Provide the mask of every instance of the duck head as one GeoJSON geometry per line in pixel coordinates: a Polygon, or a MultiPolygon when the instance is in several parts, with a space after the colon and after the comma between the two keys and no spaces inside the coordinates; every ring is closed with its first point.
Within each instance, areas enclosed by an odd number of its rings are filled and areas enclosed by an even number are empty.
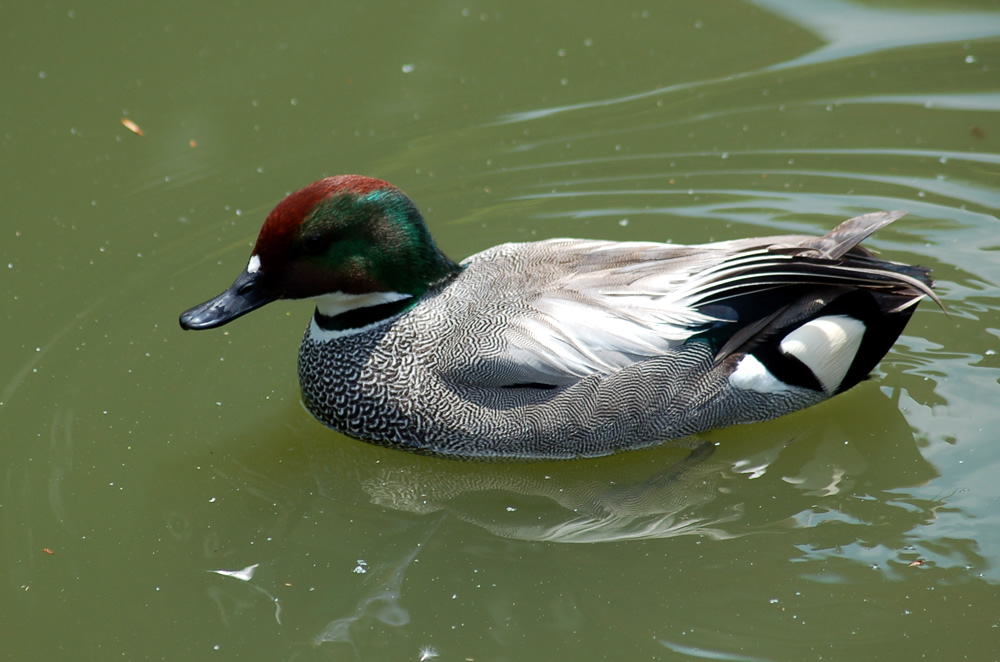
{"type": "Polygon", "coordinates": [[[460,268],[438,250],[416,206],[401,190],[382,180],[355,175],[343,175],[319,180],[285,198],[271,211],[261,229],[246,268],[225,292],[181,314],[180,324],[183,329],[208,329],[218,327],[277,299],[315,299],[318,317],[332,320],[349,311],[389,305],[385,313],[395,314],[414,304],[430,286],[457,273],[460,268]]]}

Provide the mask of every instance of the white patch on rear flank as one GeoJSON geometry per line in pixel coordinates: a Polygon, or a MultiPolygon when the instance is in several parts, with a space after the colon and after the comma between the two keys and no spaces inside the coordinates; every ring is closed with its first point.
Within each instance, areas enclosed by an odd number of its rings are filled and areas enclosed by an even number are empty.
{"type": "Polygon", "coordinates": [[[781,341],[780,348],[782,352],[795,357],[810,369],[827,393],[833,393],[841,384],[856,356],[865,331],[865,325],[860,320],[844,315],[834,315],[815,319],[803,325],[790,333],[781,341]]]}
{"type": "Polygon", "coordinates": [[[246,271],[251,274],[256,273],[260,270],[261,265],[261,261],[258,255],[254,254],[250,258],[247,266],[246,271]]]}
{"type": "Polygon", "coordinates": [[[776,378],[755,356],[747,354],[739,363],[734,371],[730,374],[729,379],[730,384],[737,388],[765,393],[772,393],[790,390],[789,385],[776,378]]]}

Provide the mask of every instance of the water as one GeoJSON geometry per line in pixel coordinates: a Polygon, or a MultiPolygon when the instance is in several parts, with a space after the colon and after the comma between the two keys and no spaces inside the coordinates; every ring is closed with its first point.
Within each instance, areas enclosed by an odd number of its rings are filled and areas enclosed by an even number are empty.
{"type": "Polygon", "coordinates": [[[580,7],[578,3],[437,3],[431,6],[240,3],[212,6],[25,4],[7,9],[3,41],[3,102],[0,269],[5,344],[0,357],[0,638],[7,658],[337,660],[579,660],[994,659],[1000,656],[1000,489],[996,487],[1000,315],[997,311],[1000,13],[996,2],[855,4],[841,1],[759,0],[580,7]],[[306,303],[277,303],[217,332],[182,333],[176,315],[227,286],[243,266],[263,216],[284,194],[324,175],[357,172],[391,180],[416,199],[444,251],[457,259],[497,243],[555,236],[699,242],[781,232],[823,232],[851,214],[901,208],[910,214],[868,242],[887,258],[931,266],[947,314],[925,302],[873,379],[826,404],[773,422],[708,433],[714,449],[663,448],[579,462],[487,465],[414,457],[341,438],[313,421],[299,404],[294,353],[311,310],[306,303]]]}

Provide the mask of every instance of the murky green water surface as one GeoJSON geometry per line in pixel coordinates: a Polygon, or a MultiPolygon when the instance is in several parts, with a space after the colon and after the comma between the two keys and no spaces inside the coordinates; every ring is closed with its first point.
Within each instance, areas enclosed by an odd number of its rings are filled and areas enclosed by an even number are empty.
{"type": "Polygon", "coordinates": [[[2,31],[0,303],[0,638],[6,659],[376,660],[685,660],[995,659],[1000,655],[999,314],[1000,249],[1000,4],[994,1],[853,3],[843,0],[645,3],[234,3],[174,5],[27,3],[6,8],[2,31]],[[821,406],[771,423],[712,432],[713,455],[665,447],[586,462],[482,465],[411,456],[344,439],[313,421],[299,404],[294,356],[312,308],[301,301],[275,304],[215,333],[183,333],[175,321],[180,311],[217,293],[242,269],[261,220],[282,195],[322,176],[354,171],[391,180],[418,201],[443,249],[457,259],[500,242],[557,236],[697,242],[783,232],[823,232],[845,217],[877,209],[905,209],[910,215],[868,242],[889,258],[931,266],[948,314],[925,302],[873,380],[821,406]]]}

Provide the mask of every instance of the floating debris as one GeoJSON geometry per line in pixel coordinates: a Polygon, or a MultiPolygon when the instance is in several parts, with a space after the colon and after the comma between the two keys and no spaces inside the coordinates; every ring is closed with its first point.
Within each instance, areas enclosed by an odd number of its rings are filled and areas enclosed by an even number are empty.
{"type": "Polygon", "coordinates": [[[143,131],[135,122],[130,119],[126,118],[121,118],[121,124],[134,133],[140,136],[144,135],[143,131]]]}
{"type": "Polygon", "coordinates": [[[207,570],[209,572],[238,579],[243,581],[247,581],[251,580],[259,564],[257,563],[238,570],[226,570],[222,569],[216,570],[207,570]]]}

